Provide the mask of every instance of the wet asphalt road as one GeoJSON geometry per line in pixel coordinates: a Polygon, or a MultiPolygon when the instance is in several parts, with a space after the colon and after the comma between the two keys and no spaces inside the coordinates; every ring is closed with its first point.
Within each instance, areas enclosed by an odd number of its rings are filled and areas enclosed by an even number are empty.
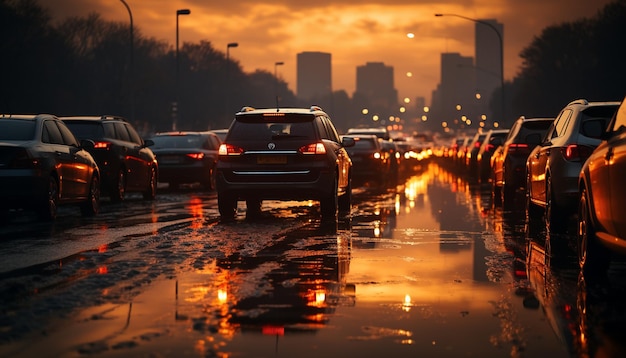
{"type": "Polygon", "coordinates": [[[160,190],[155,202],[144,202],[138,195],[121,204],[103,203],[102,213],[94,218],[80,218],[78,209],[66,207],[54,224],[39,223],[27,213],[16,214],[0,228],[0,357],[64,356],[124,357],[128,356],[201,357],[415,357],[555,357],[623,356],[626,286],[624,263],[614,263],[607,278],[590,282],[580,278],[571,251],[553,257],[545,253],[545,233],[526,235],[523,213],[492,207],[488,187],[469,182],[433,162],[411,173],[396,186],[382,189],[355,188],[351,219],[332,223],[320,222],[315,202],[264,202],[262,217],[247,220],[243,205],[235,222],[219,223],[215,193],[188,188],[175,191],[160,190]]]}

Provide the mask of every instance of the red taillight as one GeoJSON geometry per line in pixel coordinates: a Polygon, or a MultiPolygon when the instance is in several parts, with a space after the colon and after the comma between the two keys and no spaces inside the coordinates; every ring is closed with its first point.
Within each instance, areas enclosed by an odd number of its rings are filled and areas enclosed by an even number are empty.
{"type": "Polygon", "coordinates": [[[220,156],[237,156],[243,154],[244,152],[243,148],[239,147],[229,144],[221,144],[219,148],[218,153],[220,156]]]}
{"type": "Polygon", "coordinates": [[[588,146],[584,146],[576,144],[571,144],[566,147],[561,149],[563,155],[566,160],[571,161],[584,161],[590,156],[594,149],[594,148],[588,146]]]}
{"type": "Polygon", "coordinates": [[[319,142],[318,143],[314,143],[300,147],[298,150],[301,154],[309,155],[312,154],[326,154],[326,150],[323,143],[319,142]]]}
{"type": "Polygon", "coordinates": [[[189,157],[193,159],[200,160],[204,158],[205,154],[201,152],[199,153],[191,153],[185,154],[189,157]]]}
{"type": "Polygon", "coordinates": [[[480,148],[480,147],[482,143],[478,141],[477,140],[474,144],[475,149],[476,148],[480,148]]]}
{"type": "Polygon", "coordinates": [[[111,145],[111,143],[109,142],[103,141],[99,141],[94,143],[94,149],[110,149],[111,145]]]}
{"type": "Polygon", "coordinates": [[[511,153],[529,153],[529,148],[528,144],[524,143],[513,143],[509,145],[508,150],[511,153]]]}

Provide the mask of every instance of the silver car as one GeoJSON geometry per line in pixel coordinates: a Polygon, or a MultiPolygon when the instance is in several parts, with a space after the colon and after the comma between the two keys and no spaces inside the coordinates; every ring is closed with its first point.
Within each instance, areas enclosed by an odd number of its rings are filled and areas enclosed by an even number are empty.
{"type": "Polygon", "coordinates": [[[526,163],[527,196],[526,207],[529,230],[535,230],[545,225],[548,231],[556,233],[563,232],[567,229],[570,217],[575,214],[578,203],[578,179],[583,163],[600,143],[601,137],[620,102],[589,102],[583,98],[569,103],[558,115],[540,144],[531,151],[526,163]]]}

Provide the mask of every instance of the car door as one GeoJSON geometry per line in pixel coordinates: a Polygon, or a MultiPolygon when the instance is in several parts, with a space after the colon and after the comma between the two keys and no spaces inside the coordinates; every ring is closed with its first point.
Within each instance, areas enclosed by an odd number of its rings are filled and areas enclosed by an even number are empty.
{"type": "Polygon", "coordinates": [[[78,190],[76,183],[78,180],[76,171],[74,167],[74,153],[70,152],[70,147],[64,143],[63,137],[59,128],[54,120],[45,120],[43,124],[42,142],[49,146],[50,151],[48,154],[55,165],[58,180],[59,190],[59,200],[76,197],[78,190]]]}
{"type": "Polygon", "coordinates": [[[622,104],[619,108],[615,116],[615,120],[612,127],[613,131],[611,136],[607,141],[607,152],[604,157],[609,166],[608,175],[611,206],[611,220],[616,229],[617,236],[621,238],[626,238],[626,189],[624,183],[624,178],[626,178],[626,105],[622,104]]]}
{"type": "Polygon", "coordinates": [[[92,163],[90,159],[90,154],[81,148],[80,145],[70,130],[60,121],[56,122],[63,138],[64,144],[68,147],[72,163],[69,168],[65,168],[72,171],[72,186],[74,190],[73,197],[86,197],[89,193],[91,182],[92,163]]]}

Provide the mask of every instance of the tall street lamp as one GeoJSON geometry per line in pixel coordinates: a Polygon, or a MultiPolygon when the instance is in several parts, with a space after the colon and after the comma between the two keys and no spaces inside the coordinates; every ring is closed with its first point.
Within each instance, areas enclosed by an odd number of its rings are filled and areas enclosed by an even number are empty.
{"type": "Polygon", "coordinates": [[[226,59],[228,62],[229,58],[229,49],[231,48],[238,47],[238,43],[237,42],[227,43],[226,59]]]}
{"type": "Polygon", "coordinates": [[[501,93],[501,104],[502,116],[505,117],[505,110],[504,87],[504,80],[503,51],[504,53],[503,44],[503,40],[502,35],[498,29],[490,22],[472,18],[457,14],[449,13],[441,14],[443,13],[436,13],[435,16],[438,17],[448,16],[452,16],[460,18],[477,23],[482,24],[487,26],[495,32],[499,40],[500,50],[500,71],[501,93]]]}
{"type": "Polygon", "coordinates": [[[274,67],[275,86],[275,94],[277,102],[278,100],[278,83],[277,70],[278,66],[280,66],[284,65],[284,62],[275,62],[274,67]]]}
{"type": "MultiPolygon", "coordinates": [[[[176,99],[175,106],[176,112],[178,111],[179,93],[179,15],[190,15],[190,9],[178,9],[176,12],[176,99]]],[[[177,114],[175,112],[172,128],[172,130],[176,130],[177,114]]]]}
{"type": "Polygon", "coordinates": [[[129,6],[125,0],[120,0],[126,8],[128,12],[130,20],[130,79],[131,101],[131,120],[135,120],[135,91],[134,86],[135,88],[134,79],[134,46],[133,23],[133,18],[131,10],[129,6]]]}

